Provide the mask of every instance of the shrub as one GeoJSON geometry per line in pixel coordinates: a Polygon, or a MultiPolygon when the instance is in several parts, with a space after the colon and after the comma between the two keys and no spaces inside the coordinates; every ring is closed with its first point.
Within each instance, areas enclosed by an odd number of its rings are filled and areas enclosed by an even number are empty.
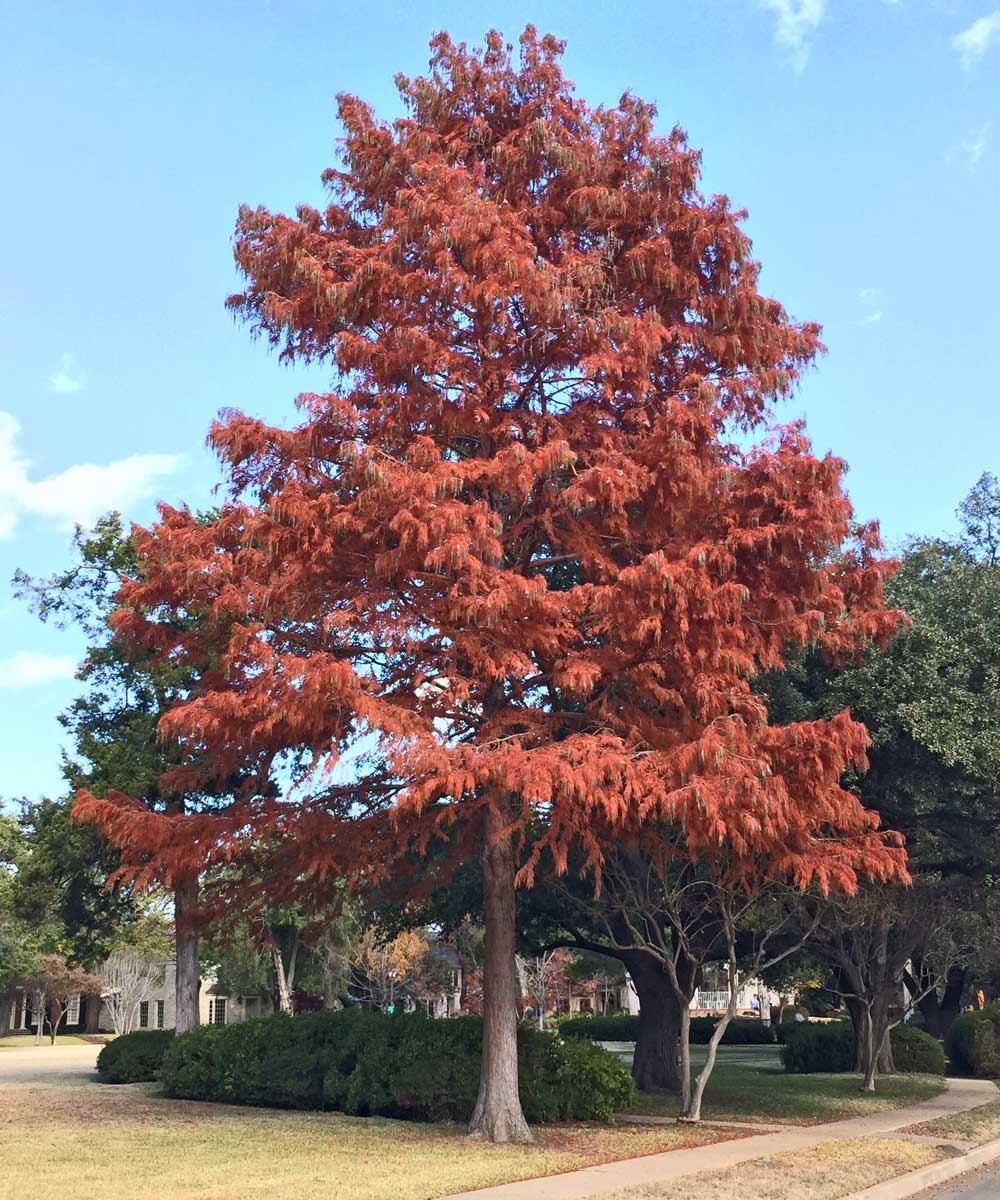
{"type": "Polygon", "coordinates": [[[909,1023],[901,1023],[892,1028],[890,1038],[893,1060],[897,1070],[903,1073],[918,1073],[944,1075],[945,1070],[945,1057],[943,1049],[937,1039],[923,1030],[909,1023]]]}
{"type": "MultiPolygon", "coordinates": [[[[785,1043],[780,1052],[785,1071],[792,1073],[844,1073],[854,1071],[855,1045],[852,1025],[847,1020],[822,1023],[799,1023],[784,1027],[785,1043]]],[[[889,1032],[895,1067],[902,1073],[944,1074],[945,1063],[942,1049],[935,1039],[923,1031],[905,1024],[899,1024],[889,1032]]]]}
{"type": "Polygon", "coordinates": [[[853,1032],[850,1022],[804,1023],[783,1026],[785,1042],[780,1051],[781,1060],[786,1072],[807,1074],[824,1072],[835,1073],[849,1072],[853,1070],[855,1054],[853,1032]]]}
{"type": "MultiPolygon", "coordinates": [[[[770,1044],[774,1043],[774,1034],[772,1028],[759,1019],[735,1018],[727,1027],[722,1038],[722,1044],[729,1045],[770,1044]]],[[[705,1020],[709,1022],[703,1035],[696,1040],[692,1034],[692,1043],[697,1044],[707,1044],[717,1023],[713,1018],[695,1018],[700,1021],[705,1020]]]]}
{"type": "Polygon", "coordinates": [[[593,1041],[636,1041],[638,1036],[639,1017],[631,1014],[621,1016],[578,1016],[562,1020],[559,1024],[559,1035],[563,1038],[581,1038],[593,1041]]]}
{"type": "Polygon", "coordinates": [[[159,1077],[162,1061],[175,1036],[173,1030],[142,1030],[119,1036],[104,1046],[97,1058],[97,1069],[103,1081],[118,1084],[153,1081],[159,1077]]]}
{"type": "MultiPolygon", "coordinates": [[[[563,1021],[558,1029],[561,1037],[568,1038],[584,1038],[593,1041],[636,1041],[638,1037],[639,1016],[621,1016],[617,1017],[579,1017],[563,1021]]],[[[722,1039],[723,1044],[771,1044],[775,1037],[769,1026],[756,1019],[736,1018],[727,1026],[722,1039]]],[[[692,1017],[690,1023],[690,1042],[695,1045],[707,1045],[717,1024],[717,1017],[692,1017]]]]}
{"type": "Polygon", "coordinates": [[[963,1073],[983,1078],[996,1078],[1000,1073],[1000,1004],[994,1003],[983,1009],[961,1014],[951,1025],[945,1037],[945,1050],[954,1068],[963,1073]]]}
{"type": "MultiPolygon", "coordinates": [[[[307,1109],[330,1109],[363,1116],[382,1115],[427,1120],[466,1120],[472,1112],[478,1088],[482,1022],[474,1017],[437,1021],[415,1014],[386,1015],[355,1009],[260,1018],[243,1024],[200,1028],[177,1039],[164,1061],[161,1079],[169,1096],[231,1103],[307,1109]]],[[[626,1068],[612,1055],[584,1040],[566,1041],[524,1025],[518,1031],[519,1076],[522,1104],[528,1121],[607,1120],[634,1099],[634,1086],[626,1068]]]]}

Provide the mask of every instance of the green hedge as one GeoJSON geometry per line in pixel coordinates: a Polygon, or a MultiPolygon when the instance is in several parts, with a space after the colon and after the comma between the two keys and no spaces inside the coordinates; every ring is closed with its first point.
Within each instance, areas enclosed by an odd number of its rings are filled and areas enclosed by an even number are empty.
{"type": "Polygon", "coordinates": [[[119,1084],[151,1081],[158,1078],[163,1058],[168,1048],[174,1041],[175,1035],[173,1030],[141,1030],[115,1038],[103,1047],[97,1058],[97,1070],[105,1082],[119,1084]]]}
{"type": "MultiPolygon", "coordinates": [[[[437,1121],[465,1121],[471,1114],[478,1088],[482,1022],[475,1017],[436,1021],[416,1014],[386,1015],[353,1009],[259,1018],[242,1024],[204,1027],[177,1038],[164,1059],[161,1078],[166,1093],[174,1097],[239,1104],[306,1109],[328,1109],[358,1115],[378,1115],[437,1121]]],[[[612,1055],[587,1041],[566,1041],[523,1025],[518,1031],[519,1075],[522,1104],[528,1121],[612,1120],[614,1114],[634,1101],[634,1085],[626,1068],[612,1055]]]]}
{"type": "Polygon", "coordinates": [[[994,1003],[982,1009],[962,1014],[952,1023],[945,1037],[945,1050],[954,1068],[962,1073],[983,1078],[997,1078],[1000,1074],[1000,1004],[994,1003]]]}
{"type": "MultiPolygon", "coordinates": [[[[636,1041],[638,1037],[639,1016],[600,1017],[582,1016],[565,1020],[558,1026],[561,1037],[597,1041],[636,1041]]],[[[771,1044],[775,1038],[769,1026],[758,1020],[736,1018],[727,1026],[722,1039],[723,1044],[771,1044]]],[[[717,1019],[713,1017],[692,1017],[690,1023],[690,1041],[696,1045],[707,1045],[717,1024],[717,1019]]]]}
{"type": "Polygon", "coordinates": [[[853,1032],[850,1022],[812,1023],[803,1022],[783,1027],[785,1041],[780,1051],[781,1060],[786,1072],[810,1074],[815,1073],[845,1073],[853,1070],[855,1056],[853,1032]]]}
{"type": "MultiPolygon", "coordinates": [[[[799,1023],[786,1029],[785,1042],[780,1052],[784,1069],[790,1073],[848,1073],[854,1070],[855,1052],[853,1028],[847,1020],[823,1023],[799,1023]]],[[[944,1074],[945,1060],[940,1044],[925,1031],[902,1023],[889,1031],[893,1057],[897,1070],[904,1073],[944,1074]]]]}
{"type": "Polygon", "coordinates": [[[577,1039],[586,1039],[592,1041],[634,1041],[638,1038],[639,1016],[623,1015],[621,1016],[578,1016],[562,1020],[559,1025],[559,1035],[564,1038],[577,1039]]]}

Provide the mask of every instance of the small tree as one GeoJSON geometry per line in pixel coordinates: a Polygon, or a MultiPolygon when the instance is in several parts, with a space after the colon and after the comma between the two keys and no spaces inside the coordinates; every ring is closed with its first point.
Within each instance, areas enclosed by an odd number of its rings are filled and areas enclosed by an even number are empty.
{"type": "Polygon", "coordinates": [[[163,983],[163,966],[147,958],[139,951],[131,947],[114,950],[106,961],[101,971],[104,986],[102,995],[110,1016],[116,1037],[132,1032],[139,1005],[150,998],[155,988],[163,983]]]}
{"type": "Polygon", "coordinates": [[[969,897],[959,888],[942,886],[939,880],[918,879],[911,888],[864,886],[854,896],[799,896],[794,902],[813,936],[810,951],[831,969],[839,983],[832,989],[844,997],[854,1027],[856,1051],[855,1069],[864,1075],[864,1090],[874,1091],[878,1074],[894,1074],[890,1035],[892,1028],[912,1015],[923,999],[945,983],[958,964],[973,960],[994,938],[991,921],[971,917],[969,897]],[[915,978],[912,963],[920,962],[920,973],[915,978]],[[906,983],[908,996],[902,1001],[902,985],[906,983]]]}
{"type": "Polygon", "coordinates": [[[102,986],[102,979],[80,967],[72,966],[60,954],[40,955],[36,971],[23,979],[20,985],[35,996],[36,1044],[41,1044],[43,1025],[48,1025],[51,1044],[55,1044],[58,1031],[73,998],[77,996],[100,993],[102,986]]]}
{"type": "Polygon", "coordinates": [[[362,934],[356,946],[353,964],[353,978],[349,992],[357,1002],[374,1009],[387,1011],[399,1003],[413,996],[413,986],[417,983],[430,947],[419,931],[405,929],[394,938],[386,939],[379,929],[370,925],[362,934]]]}
{"type": "Polygon", "coordinates": [[[538,1030],[544,1030],[547,998],[554,994],[556,983],[555,977],[562,969],[569,952],[561,949],[554,949],[527,956],[518,955],[516,961],[523,995],[529,998],[535,1007],[538,1030]]]}
{"type": "Polygon", "coordinates": [[[680,1013],[679,1051],[682,1121],[699,1121],[703,1096],[716,1062],[717,1049],[737,1009],[739,966],[747,974],[758,976],[796,952],[808,938],[818,918],[802,929],[793,913],[777,911],[771,895],[777,886],[768,869],[726,854],[692,863],[679,855],[680,843],[670,841],[666,830],[661,838],[621,845],[605,859],[600,893],[589,899],[576,895],[576,904],[589,909],[591,919],[602,921],[606,938],[622,950],[636,952],[659,964],[668,982],[680,1013]],[[690,1004],[705,964],[722,961],[730,1000],[712,1032],[704,1065],[693,1080],[690,1053],[690,1004]]]}

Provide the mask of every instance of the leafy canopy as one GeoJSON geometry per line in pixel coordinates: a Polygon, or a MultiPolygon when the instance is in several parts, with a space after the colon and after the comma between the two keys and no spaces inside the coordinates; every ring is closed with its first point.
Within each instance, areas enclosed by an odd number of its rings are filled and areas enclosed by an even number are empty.
{"type": "Polygon", "coordinates": [[[801,426],[774,426],[770,410],[821,348],[816,325],[796,323],[758,289],[758,267],[729,200],[698,191],[699,158],[679,130],[655,134],[653,107],[627,94],[613,107],[590,108],[561,73],[561,42],[526,29],[517,60],[495,31],[479,53],[435,36],[428,77],[397,80],[407,115],[387,124],[357,97],[340,96],[340,163],[324,173],[330,202],[285,216],[260,208],[240,212],[235,253],[247,286],[230,304],[290,360],[319,359],[335,372],[330,393],[300,396],[301,424],[289,430],[229,411],[209,435],[230,482],[230,500],[209,520],[163,505],[159,523],[134,535],[142,568],[124,586],[114,628],[159,663],[198,669],[197,684],[165,713],[159,728],[185,755],[169,786],[200,788],[242,771],[240,797],[223,813],[151,813],[123,792],[83,795],[77,811],[99,822],[133,862],[229,862],[246,839],[277,856],[266,885],[287,895],[355,871],[379,875],[401,849],[446,832],[457,861],[477,843],[485,814],[508,837],[542,820],[521,867],[526,880],[543,850],[563,869],[572,845],[598,870],[607,839],[656,819],[681,828],[686,856],[725,846],[733,867],[850,888],[859,869],[883,876],[901,871],[902,854],[838,780],[848,764],[863,764],[867,734],[847,713],[775,728],[750,678],[783,663],[787,645],[820,642],[834,655],[893,632],[875,529],[854,527],[837,458],[813,456],[801,426]],[[294,784],[282,800],[270,785],[279,768],[294,784]]]}

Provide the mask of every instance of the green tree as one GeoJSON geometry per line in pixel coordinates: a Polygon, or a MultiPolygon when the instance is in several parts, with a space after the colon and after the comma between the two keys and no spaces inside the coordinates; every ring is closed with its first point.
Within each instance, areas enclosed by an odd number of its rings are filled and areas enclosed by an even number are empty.
{"type": "MultiPolygon", "coordinates": [[[[1000,527],[1000,487],[992,474],[984,474],[959,507],[960,533],[956,540],[914,539],[905,548],[899,568],[887,586],[887,599],[906,612],[911,621],[887,648],[870,652],[861,662],[834,667],[809,654],[781,674],[767,676],[759,686],[769,694],[771,712],[786,722],[828,715],[845,707],[870,730],[869,769],[848,779],[866,807],[878,811],[884,824],[906,835],[910,869],[921,883],[964,898],[981,913],[992,907],[992,894],[1000,869],[1000,563],[997,552],[1000,527]]],[[[916,996],[930,1031],[941,1034],[957,1013],[975,962],[952,963],[944,980],[937,980],[919,942],[926,931],[922,921],[886,925],[886,937],[895,942],[904,933],[911,942],[897,945],[896,960],[913,963],[913,971],[887,982],[891,988],[905,981],[916,996]]],[[[988,920],[982,923],[980,971],[989,972],[994,958],[988,920]]],[[[968,914],[951,898],[945,906],[963,924],[962,941],[968,938],[968,914]]]]}
{"type": "Polygon", "coordinates": [[[10,1033],[10,1020],[15,991],[22,978],[37,968],[39,948],[37,932],[16,914],[15,905],[17,875],[16,871],[22,843],[21,831],[15,816],[0,812],[0,1038],[10,1033]]]}
{"type": "MultiPolygon", "coordinates": [[[[197,793],[172,794],[161,787],[164,774],[180,760],[174,745],[160,736],[157,725],[163,712],[192,686],[197,672],[159,662],[116,633],[110,622],[121,577],[141,575],[142,566],[131,537],[117,512],[102,517],[92,530],[75,529],[72,564],[49,578],[37,579],[19,571],[14,578],[15,591],[43,621],[81,630],[88,645],[77,675],[83,690],[59,719],[70,736],[71,748],[62,765],[71,796],[63,803],[46,801],[26,809],[39,848],[34,883],[39,905],[57,889],[73,958],[93,965],[121,940],[121,927],[131,924],[137,936],[151,936],[162,945],[162,922],[157,922],[146,904],[121,885],[106,890],[104,880],[116,870],[120,859],[91,825],[69,821],[73,797],[80,788],[99,796],[122,791],[140,800],[147,808],[183,812],[215,800],[197,793]]],[[[198,1024],[199,959],[198,954],[199,880],[187,874],[167,880],[171,888],[177,964],[177,1028],[183,1030],[198,1024]]]]}

